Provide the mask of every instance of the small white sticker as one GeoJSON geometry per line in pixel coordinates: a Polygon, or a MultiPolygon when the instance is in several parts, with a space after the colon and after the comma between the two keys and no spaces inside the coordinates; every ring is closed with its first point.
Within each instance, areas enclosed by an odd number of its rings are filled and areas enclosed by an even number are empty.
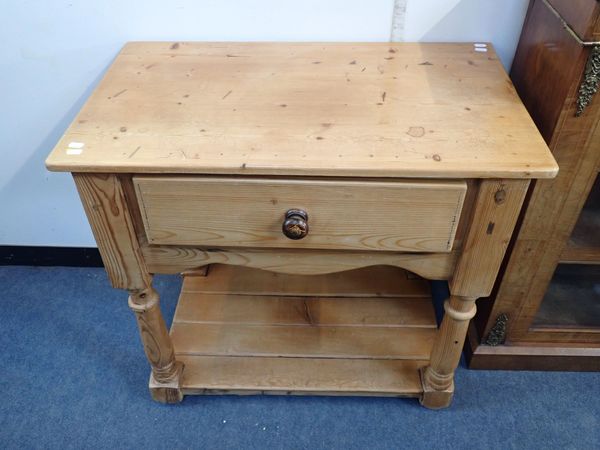
{"type": "Polygon", "coordinates": [[[476,43],[473,45],[477,48],[487,48],[487,44],[485,43],[476,43]]]}
{"type": "Polygon", "coordinates": [[[68,144],[68,147],[74,149],[79,149],[83,148],[85,144],[80,142],[72,142],[68,144]]]}
{"type": "Polygon", "coordinates": [[[80,155],[83,151],[83,149],[79,148],[69,148],[66,150],[66,154],[69,155],[80,155]]]}
{"type": "Polygon", "coordinates": [[[477,52],[486,52],[488,51],[487,48],[475,48],[474,50],[477,52]]]}

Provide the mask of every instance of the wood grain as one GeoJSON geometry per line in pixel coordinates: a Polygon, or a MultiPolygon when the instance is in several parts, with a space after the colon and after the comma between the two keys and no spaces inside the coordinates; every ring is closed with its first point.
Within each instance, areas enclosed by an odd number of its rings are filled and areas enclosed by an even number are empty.
{"type": "Polygon", "coordinates": [[[171,336],[177,355],[188,354],[197,355],[295,357],[403,359],[414,359],[423,360],[429,358],[436,330],[429,328],[395,327],[299,326],[228,324],[213,324],[177,322],[171,331],[171,336]]]}
{"type": "Polygon", "coordinates": [[[426,361],[402,360],[380,360],[372,359],[362,360],[302,358],[215,357],[182,355],[181,359],[186,367],[183,376],[182,389],[185,394],[247,394],[316,395],[364,395],[417,397],[420,393],[421,389],[418,373],[419,368],[425,365],[426,361]]]}
{"type": "MultiPolygon", "coordinates": [[[[595,168],[600,158],[600,154],[597,150],[600,142],[600,132],[595,118],[600,110],[595,104],[587,113],[593,113],[586,117],[573,118],[567,113],[558,133],[554,137],[553,151],[561,163],[561,176],[555,180],[537,183],[533,192],[501,285],[496,298],[502,300],[494,304],[494,313],[500,309],[514,311],[518,313],[518,319],[510,324],[509,331],[511,339],[524,340],[528,339],[530,325],[542,301],[553,274],[597,175],[595,168]]],[[[564,336],[556,335],[556,340],[563,340],[564,336]]]]}
{"type": "Polygon", "coordinates": [[[332,274],[307,276],[281,274],[242,267],[215,264],[211,266],[209,277],[195,277],[187,279],[186,291],[199,293],[292,296],[346,297],[350,296],[359,297],[418,297],[427,298],[430,294],[428,282],[418,278],[410,278],[405,271],[393,267],[379,266],[332,274]]]}
{"type": "Polygon", "coordinates": [[[180,273],[197,267],[215,263],[237,265],[281,273],[303,275],[315,275],[346,271],[368,266],[385,265],[406,269],[425,278],[433,280],[447,280],[453,272],[459,252],[443,253],[409,253],[371,252],[294,250],[236,249],[218,250],[189,247],[163,246],[150,246],[146,245],[141,248],[148,270],[152,273],[180,273]]]}
{"type": "Polygon", "coordinates": [[[185,277],[171,331],[178,360],[185,364],[181,386],[185,394],[227,394],[368,395],[417,396],[421,391],[418,370],[425,365],[436,330],[435,314],[430,300],[427,282],[417,278],[409,278],[403,270],[374,268],[327,276],[302,277],[291,275],[276,275],[289,290],[280,296],[272,293],[280,288],[263,276],[266,272],[238,267],[212,265],[207,277],[185,277]],[[378,292],[370,289],[361,297],[331,297],[326,294],[338,292],[343,282],[356,279],[362,271],[372,282],[394,274],[398,284],[404,285],[412,295],[400,297],[380,297],[378,292]],[[300,296],[289,296],[297,290],[299,279],[318,282],[307,284],[300,296]],[[222,276],[223,271],[231,273],[236,281],[236,289],[222,276]],[[262,286],[260,295],[256,295],[257,288],[262,286]],[[324,291],[326,296],[314,295],[324,291]],[[243,272],[257,276],[245,276],[243,272]],[[213,291],[225,291],[219,295],[213,291]]]}
{"type": "Polygon", "coordinates": [[[275,358],[256,358],[182,355],[181,359],[185,365],[186,369],[183,376],[182,389],[185,394],[247,394],[314,395],[366,395],[412,397],[417,397],[421,391],[421,383],[419,379],[419,368],[425,365],[425,361],[361,359],[275,358]]]}
{"type": "Polygon", "coordinates": [[[468,336],[467,344],[465,348],[470,369],[523,370],[568,371],[600,371],[600,345],[596,343],[578,344],[568,343],[545,345],[534,342],[515,345],[488,346],[479,344],[475,325],[471,323],[468,336]]]}
{"type": "Polygon", "coordinates": [[[473,212],[473,217],[461,255],[450,283],[451,295],[467,297],[484,297],[490,295],[520,212],[529,184],[529,180],[483,180],[480,186],[473,212]]]}
{"type": "Polygon", "coordinates": [[[430,328],[438,328],[433,320],[434,314],[432,305],[428,298],[418,297],[383,298],[337,297],[264,296],[196,293],[189,293],[184,290],[181,294],[177,307],[176,323],[270,325],[283,326],[344,326],[351,327],[364,326],[430,328]]]}
{"type": "MultiPolygon", "coordinates": [[[[575,117],[576,104],[581,76],[587,57],[587,49],[582,56],[577,52],[568,55],[579,71],[563,81],[568,84],[569,94],[560,108],[560,118],[552,132],[550,146],[561,167],[559,174],[554,180],[541,180],[536,182],[533,189],[501,282],[495,295],[494,305],[489,314],[490,320],[481,325],[479,332],[483,337],[488,333],[496,317],[502,313],[508,313],[512,318],[509,323],[507,338],[512,342],[522,342],[543,338],[535,336],[538,332],[530,333],[531,324],[540,305],[588,195],[597,177],[597,168],[600,161],[600,131],[597,118],[600,114],[600,102],[593,101],[581,117],[575,117]]],[[[544,333],[545,342],[568,342],[573,336],[561,333],[544,333]]],[[[529,65],[522,65],[517,73],[513,68],[513,76],[524,77],[529,65]]],[[[536,95],[531,100],[542,104],[544,98],[536,95]]],[[[584,340],[598,339],[600,335],[594,334],[584,340]]],[[[544,58],[556,58],[556,54],[547,54],[544,58]]],[[[544,33],[539,38],[542,42],[548,34],[544,33]]],[[[535,115],[537,121],[542,120],[535,115]]]]}
{"type": "Polygon", "coordinates": [[[553,177],[558,168],[513,88],[490,44],[487,52],[475,52],[472,44],[358,43],[137,43],[127,43],[97,88],[47,160],[49,169],[85,172],[271,174],[279,175],[465,178],[526,178],[553,177]],[[71,141],[85,144],[80,154],[66,151],[71,141]]]}
{"type": "Polygon", "coordinates": [[[428,408],[437,409],[449,406],[452,399],[454,388],[454,373],[459,363],[469,323],[476,313],[475,298],[459,297],[452,295],[444,304],[445,314],[435,340],[431,353],[429,365],[422,371],[421,376],[423,387],[423,395],[420,402],[428,408]]]}
{"type": "Polygon", "coordinates": [[[128,303],[131,310],[135,313],[141,340],[147,357],[152,369],[152,373],[155,379],[159,384],[176,380],[181,372],[181,367],[176,363],[173,345],[160,310],[158,293],[152,288],[139,291],[131,291],[128,303]]]}
{"type": "MultiPolygon", "coordinates": [[[[599,21],[600,11],[600,6],[597,0],[547,0],[582,40],[597,40],[600,36],[600,25],[599,21]]],[[[539,3],[542,3],[541,0],[535,0],[539,3]]]]}
{"type": "MultiPolygon", "coordinates": [[[[560,257],[560,261],[578,264],[600,264],[600,176],[597,175],[593,186],[579,215],[577,222],[565,247],[560,257]]],[[[600,156],[598,159],[600,163],[600,156]]]]}
{"type": "Polygon", "coordinates": [[[136,233],[125,196],[119,178],[113,174],[88,174],[74,173],[73,177],[96,241],[106,270],[113,287],[133,290],[138,289],[144,289],[150,285],[151,278],[147,271],[139,246],[136,233]]]}
{"type": "Polygon", "coordinates": [[[575,244],[571,241],[569,241],[560,256],[560,263],[577,264],[600,264],[600,248],[594,247],[583,246],[575,244]]]}
{"type": "MultiPolygon", "coordinates": [[[[593,242],[598,233],[592,222],[571,235],[598,171],[600,160],[600,132],[598,125],[600,106],[597,94],[580,117],[575,117],[577,98],[591,48],[581,46],[563,27],[541,0],[535,0],[531,5],[511,72],[517,91],[538,127],[542,132],[560,166],[560,171],[554,180],[540,180],[532,184],[526,208],[495,290],[489,301],[480,302],[480,311],[470,331],[470,366],[482,368],[556,370],[588,370],[599,367],[599,356],[585,351],[600,344],[598,329],[564,329],[535,327],[534,321],[548,291],[559,261],[582,263],[595,258],[593,242]],[[477,344],[488,335],[499,314],[507,314],[509,318],[505,345],[493,348],[477,344]]],[[[598,2],[594,0],[548,0],[581,37],[589,39],[598,27],[598,2]]],[[[579,299],[574,297],[572,305],[585,315],[576,305],[579,299]]]]}
{"type": "MultiPolygon", "coordinates": [[[[585,65],[588,51],[577,42],[562,26],[560,21],[541,0],[533,0],[531,5],[511,69],[511,77],[519,95],[546,141],[550,142],[575,77],[579,78],[585,65]]],[[[566,0],[565,4],[573,1],[566,0]]]]}
{"type": "Polygon", "coordinates": [[[284,180],[256,178],[169,177],[134,177],[149,244],[210,246],[302,248],[349,250],[372,250],[431,252],[446,252],[451,250],[467,185],[459,181],[430,182],[410,181],[370,182],[331,180],[284,180]],[[286,210],[299,209],[308,212],[309,234],[301,240],[291,240],[284,235],[281,229],[286,210]]]}

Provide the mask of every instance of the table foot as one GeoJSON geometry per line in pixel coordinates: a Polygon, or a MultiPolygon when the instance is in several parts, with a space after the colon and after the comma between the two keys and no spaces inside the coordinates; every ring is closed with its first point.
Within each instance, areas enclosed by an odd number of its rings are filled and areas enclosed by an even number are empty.
{"type": "Polygon", "coordinates": [[[421,368],[420,373],[423,392],[419,400],[421,405],[429,409],[442,409],[447,407],[451,404],[454,392],[454,385],[453,380],[449,386],[441,389],[435,387],[428,383],[424,375],[426,368],[421,368]]]}
{"type": "Polygon", "coordinates": [[[150,393],[153,399],[154,400],[161,403],[172,404],[178,403],[182,401],[184,396],[180,386],[181,375],[184,365],[180,362],[176,362],[176,371],[173,380],[164,382],[157,381],[153,373],[151,373],[149,384],[150,393]]]}
{"type": "Polygon", "coordinates": [[[159,297],[157,292],[150,286],[144,290],[130,291],[129,305],[135,314],[137,321],[141,339],[148,360],[152,369],[150,381],[150,389],[152,397],[157,401],[165,403],[176,403],[181,401],[183,396],[180,386],[180,382],[183,364],[175,359],[175,355],[173,345],[159,307],[159,297]]]}
{"type": "Polygon", "coordinates": [[[430,363],[426,368],[421,370],[421,380],[423,391],[421,403],[428,408],[437,409],[449,406],[454,388],[453,378],[460,359],[469,322],[476,312],[475,297],[452,296],[444,304],[445,314],[435,340],[430,359],[430,363]]]}

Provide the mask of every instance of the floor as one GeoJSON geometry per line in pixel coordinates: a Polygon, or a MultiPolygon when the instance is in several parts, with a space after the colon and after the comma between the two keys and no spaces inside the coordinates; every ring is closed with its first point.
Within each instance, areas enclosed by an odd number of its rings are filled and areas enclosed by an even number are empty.
{"type": "MultiPolygon", "coordinates": [[[[429,411],[419,406],[417,400],[385,398],[219,396],[209,397],[187,397],[182,404],[173,407],[152,402],[146,388],[149,370],[141,348],[134,319],[128,308],[125,293],[111,289],[103,269],[0,266],[0,344],[2,359],[0,370],[0,448],[246,448],[326,449],[339,448],[390,448],[481,449],[502,448],[585,449],[600,448],[600,373],[516,372],[471,371],[461,366],[456,375],[456,395],[452,408],[442,411],[429,411]]],[[[168,322],[172,317],[180,283],[177,276],[159,276],[155,284],[162,297],[162,306],[168,322]]]]}

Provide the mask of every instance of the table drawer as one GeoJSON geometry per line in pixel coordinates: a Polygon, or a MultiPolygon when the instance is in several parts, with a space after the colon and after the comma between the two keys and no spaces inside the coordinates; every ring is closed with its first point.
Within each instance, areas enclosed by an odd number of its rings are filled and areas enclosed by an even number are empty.
{"type": "MultiPolygon", "coordinates": [[[[466,190],[466,183],[462,181],[355,181],[333,180],[163,176],[135,176],[134,182],[148,240],[151,244],[220,247],[262,247],[433,252],[447,252],[451,249],[466,190]],[[288,210],[301,210],[307,214],[308,233],[299,240],[290,239],[283,234],[282,226],[288,210]]],[[[293,224],[291,231],[306,230],[301,222],[299,228],[293,224]]]]}

